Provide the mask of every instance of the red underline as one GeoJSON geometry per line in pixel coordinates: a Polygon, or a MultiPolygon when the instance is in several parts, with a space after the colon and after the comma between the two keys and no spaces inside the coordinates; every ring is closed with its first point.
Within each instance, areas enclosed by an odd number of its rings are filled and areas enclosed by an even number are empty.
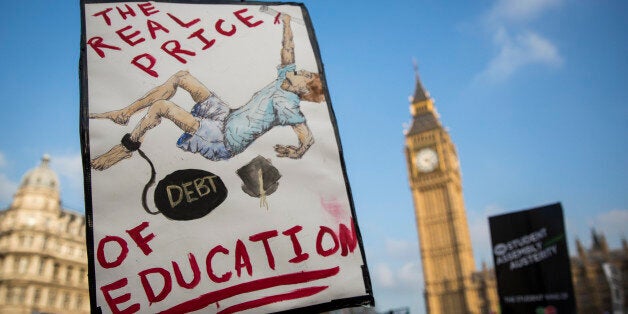
{"type": "Polygon", "coordinates": [[[283,285],[289,285],[303,283],[334,276],[339,273],[339,266],[322,270],[306,271],[281,275],[259,279],[239,284],[219,290],[207,293],[193,299],[184,302],[165,310],[159,313],[183,313],[190,312],[202,309],[212,304],[231,297],[242,294],[266,289],[283,285]]]}
{"type": "Polygon", "coordinates": [[[217,314],[229,314],[255,308],[274,303],[279,302],[301,298],[311,296],[320,292],[328,288],[328,286],[316,286],[299,289],[297,289],[287,293],[270,296],[262,298],[255,300],[245,302],[228,307],[223,310],[218,312],[217,314]]]}

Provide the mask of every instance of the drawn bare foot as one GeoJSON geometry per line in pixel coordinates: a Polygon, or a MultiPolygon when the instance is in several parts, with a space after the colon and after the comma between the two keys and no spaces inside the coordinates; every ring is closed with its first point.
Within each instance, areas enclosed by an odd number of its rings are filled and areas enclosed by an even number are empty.
{"type": "Polygon", "coordinates": [[[91,161],[91,165],[93,169],[102,171],[112,166],[117,163],[123,159],[128,158],[132,156],[132,152],[127,150],[122,144],[118,144],[111,149],[107,152],[99,156],[91,161]]]}
{"type": "Polygon", "coordinates": [[[108,119],[119,125],[127,125],[128,121],[129,121],[130,115],[126,113],[126,111],[122,109],[121,110],[117,110],[101,113],[90,113],[89,116],[90,119],[108,119]]]}

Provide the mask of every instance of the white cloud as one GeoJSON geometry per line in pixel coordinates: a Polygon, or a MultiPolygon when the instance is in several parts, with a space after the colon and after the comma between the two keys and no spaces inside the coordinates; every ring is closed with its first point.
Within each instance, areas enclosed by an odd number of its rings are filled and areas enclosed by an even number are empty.
{"type": "MultiPolygon", "coordinates": [[[[13,195],[17,189],[18,183],[11,181],[4,173],[0,173],[0,209],[4,209],[3,207],[11,203],[13,195]]],[[[0,168],[3,168],[7,166],[7,161],[3,153],[0,151],[0,168]]]]}
{"type": "Polygon", "coordinates": [[[381,292],[395,295],[404,294],[412,295],[418,293],[419,289],[423,284],[423,280],[418,243],[417,239],[410,240],[386,238],[382,252],[385,253],[386,259],[378,262],[376,262],[373,274],[375,287],[382,290],[381,292]]]}
{"type": "Polygon", "coordinates": [[[504,28],[500,28],[495,34],[494,39],[499,48],[499,52],[489,63],[485,70],[479,74],[476,80],[492,83],[503,81],[508,79],[517,71],[525,66],[534,65],[560,66],[563,60],[555,45],[547,39],[536,33],[529,31],[520,34],[512,38],[504,28]]]}
{"type": "Polygon", "coordinates": [[[63,202],[68,205],[73,209],[78,210],[83,206],[83,182],[82,161],[80,153],[74,153],[76,154],[56,155],[51,156],[51,167],[57,174],[61,182],[61,190],[63,202]]]}
{"type": "Polygon", "coordinates": [[[51,166],[56,173],[60,176],[68,179],[71,185],[75,185],[82,186],[83,182],[83,178],[82,165],[81,155],[77,153],[73,155],[67,155],[55,156],[51,157],[51,166]]]}
{"type": "Polygon", "coordinates": [[[414,261],[408,261],[398,267],[393,267],[386,263],[381,263],[377,265],[375,272],[375,278],[378,286],[387,290],[395,291],[399,292],[404,291],[408,292],[416,290],[423,284],[423,278],[419,260],[414,261]]]}
{"type": "Polygon", "coordinates": [[[388,255],[392,257],[397,259],[410,260],[414,259],[419,258],[419,249],[418,240],[409,241],[405,240],[387,238],[385,244],[385,248],[388,255]]]}
{"type": "MultiPolygon", "coordinates": [[[[62,194],[62,200],[70,200],[70,204],[78,210],[83,203],[83,178],[81,157],[79,153],[74,154],[58,155],[51,156],[51,167],[59,177],[61,182],[62,194]]],[[[19,186],[19,182],[14,182],[8,177],[4,173],[0,173],[0,206],[4,206],[10,204],[14,194],[19,186]]],[[[8,163],[3,153],[0,151],[0,168],[6,167],[8,163]]]]}
{"type": "Polygon", "coordinates": [[[413,262],[407,262],[399,269],[397,273],[397,277],[402,286],[410,288],[415,288],[422,284],[423,282],[422,270],[419,261],[413,262]]]}
{"type": "Polygon", "coordinates": [[[624,210],[616,209],[618,210],[613,210],[599,214],[595,219],[597,224],[600,224],[608,228],[612,229],[616,227],[624,227],[619,230],[626,230],[625,228],[628,224],[628,210],[624,210]]]}
{"type": "Polygon", "coordinates": [[[527,0],[523,1],[517,0],[498,0],[489,13],[489,17],[492,21],[521,22],[528,21],[538,17],[546,11],[561,4],[562,0],[527,0]]]}
{"type": "Polygon", "coordinates": [[[6,158],[5,158],[3,153],[1,151],[0,154],[0,168],[5,167],[7,163],[6,162],[6,158]]]}
{"type": "Polygon", "coordinates": [[[10,204],[12,200],[13,195],[17,189],[18,185],[18,183],[13,182],[5,175],[1,173],[0,174],[0,203],[2,206],[10,204]]]}
{"type": "Polygon", "coordinates": [[[492,248],[490,234],[490,230],[488,221],[488,217],[504,213],[504,209],[500,206],[495,204],[490,204],[485,207],[483,211],[479,212],[475,211],[468,211],[468,217],[470,233],[475,258],[478,270],[482,262],[486,262],[488,265],[492,265],[492,248]]]}
{"type": "Polygon", "coordinates": [[[376,279],[378,284],[385,288],[390,288],[394,286],[395,284],[394,274],[392,270],[388,265],[389,264],[378,264],[376,268],[376,279]]]}
{"type": "Polygon", "coordinates": [[[497,215],[504,214],[506,211],[503,206],[496,204],[489,204],[484,207],[483,214],[485,217],[497,215]]]}
{"type": "MultiPolygon", "coordinates": [[[[596,230],[605,234],[605,235],[609,240],[614,239],[617,244],[622,236],[628,236],[628,209],[617,209],[606,212],[598,214],[593,220],[591,227],[595,227],[596,230]]],[[[609,246],[613,246],[610,242],[609,246]]]]}
{"type": "Polygon", "coordinates": [[[423,278],[419,261],[405,263],[399,267],[392,267],[387,264],[378,264],[374,271],[372,270],[374,294],[376,299],[377,308],[378,312],[388,311],[395,308],[409,307],[412,313],[424,313],[425,309],[424,300],[422,296],[423,286],[423,278]]]}
{"type": "Polygon", "coordinates": [[[537,31],[530,31],[532,22],[550,10],[560,5],[564,0],[528,0],[524,1],[514,0],[497,0],[484,17],[484,22],[493,38],[493,42],[497,52],[482,71],[475,78],[474,82],[485,83],[493,83],[505,81],[527,66],[539,65],[544,66],[559,66],[563,63],[563,59],[556,45],[537,31]]]}

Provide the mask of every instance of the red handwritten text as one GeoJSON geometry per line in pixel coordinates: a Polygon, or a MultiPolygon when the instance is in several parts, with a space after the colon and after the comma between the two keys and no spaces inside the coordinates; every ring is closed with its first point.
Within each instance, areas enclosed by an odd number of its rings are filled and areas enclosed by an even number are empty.
{"type": "MultiPolygon", "coordinates": [[[[274,285],[271,279],[255,279],[255,269],[266,268],[275,271],[277,263],[273,248],[290,246],[292,254],[284,255],[282,263],[300,264],[310,259],[310,253],[304,252],[300,233],[304,230],[302,226],[297,225],[282,231],[268,230],[254,234],[244,239],[238,239],[231,245],[218,244],[208,249],[206,254],[200,256],[196,253],[188,253],[183,263],[173,260],[166,266],[148,268],[138,272],[137,277],[144,291],[143,297],[151,304],[166,300],[174,289],[194,289],[198,287],[203,277],[216,284],[226,284],[234,278],[250,278],[250,284],[240,284],[235,286],[245,287],[242,291],[232,287],[234,295],[256,290],[254,282],[264,282],[264,289],[274,285]],[[248,253],[253,246],[263,247],[263,255],[254,256],[248,253]]],[[[358,243],[354,226],[352,222],[349,227],[340,223],[337,229],[324,226],[319,227],[315,241],[316,254],[322,257],[329,257],[339,252],[342,257],[354,252],[358,243]]],[[[99,287],[112,313],[133,313],[141,311],[141,306],[130,290],[126,288],[132,277],[125,277],[99,287]]],[[[121,266],[125,261],[131,247],[122,236],[109,235],[104,237],[99,241],[96,254],[98,263],[102,268],[109,269],[121,266]]],[[[155,252],[151,244],[157,237],[149,228],[149,222],[143,222],[137,226],[126,231],[130,239],[146,257],[155,252]]],[[[199,306],[198,300],[191,303],[182,302],[199,310],[208,305],[199,306]]],[[[301,275],[295,274],[294,280],[302,280],[301,275]]],[[[264,304],[262,300],[250,304],[264,304]]],[[[300,297],[302,293],[295,293],[294,297],[300,297]]],[[[207,299],[215,300],[214,296],[207,299]]]]}
{"type": "MultiPolygon", "coordinates": [[[[173,59],[182,64],[186,64],[190,58],[194,57],[200,52],[212,48],[217,40],[232,37],[237,34],[239,27],[254,28],[260,25],[264,22],[258,19],[245,8],[232,12],[231,20],[238,21],[234,23],[227,22],[227,17],[221,17],[212,22],[199,18],[183,19],[169,12],[163,12],[155,7],[155,3],[147,2],[133,5],[127,4],[104,9],[91,15],[96,23],[101,23],[111,28],[116,36],[106,42],[102,36],[93,36],[85,42],[100,58],[104,59],[111,53],[122,51],[126,47],[140,47],[149,41],[162,40],[160,47],[162,55],[173,59]],[[145,27],[140,27],[124,24],[133,19],[144,19],[140,22],[145,22],[145,27]],[[166,35],[170,34],[173,29],[185,35],[179,39],[167,39],[166,35]]],[[[145,73],[153,77],[159,76],[157,55],[160,51],[145,51],[133,57],[129,63],[145,73]]]]}

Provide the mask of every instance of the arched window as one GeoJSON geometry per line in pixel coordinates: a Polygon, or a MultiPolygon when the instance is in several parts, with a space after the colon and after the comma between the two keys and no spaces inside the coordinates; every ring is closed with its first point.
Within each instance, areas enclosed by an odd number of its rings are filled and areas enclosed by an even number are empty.
{"type": "Polygon", "coordinates": [[[17,300],[18,304],[24,304],[25,298],[25,288],[23,287],[17,287],[16,290],[17,300]]]}
{"type": "Polygon", "coordinates": [[[81,268],[79,274],[79,282],[83,282],[87,281],[87,279],[86,270],[83,268],[81,268]]]}
{"type": "Polygon", "coordinates": [[[37,274],[40,275],[42,275],[44,272],[46,260],[43,257],[41,258],[40,259],[37,274]]]}
{"type": "Polygon", "coordinates": [[[77,297],[76,305],[75,308],[77,309],[81,309],[83,306],[83,295],[79,294],[77,297]]]}
{"type": "Polygon", "coordinates": [[[18,272],[19,274],[23,274],[27,272],[29,262],[29,258],[24,256],[18,258],[18,272]]]}
{"type": "Polygon", "coordinates": [[[14,287],[8,286],[6,292],[6,300],[7,304],[13,304],[14,300],[14,287]]]}
{"type": "Polygon", "coordinates": [[[63,296],[63,308],[65,309],[69,309],[70,307],[70,300],[71,302],[70,294],[66,292],[63,296]]]}
{"type": "Polygon", "coordinates": [[[58,279],[59,271],[60,267],[59,263],[55,263],[53,269],[52,279],[54,280],[58,279]]]}
{"type": "Polygon", "coordinates": [[[74,269],[72,269],[74,268],[70,266],[67,268],[66,275],[66,282],[71,282],[72,277],[74,269]]]}
{"type": "Polygon", "coordinates": [[[48,299],[48,303],[47,301],[48,306],[53,307],[55,306],[56,302],[57,295],[57,291],[53,290],[49,290],[48,299]]]}
{"type": "Polygon", "coordinates": [[[38,306],[41,301],[41,290],[42,289],[38,288],[34,291],[33,301],[33,305],[38,306]]]}

